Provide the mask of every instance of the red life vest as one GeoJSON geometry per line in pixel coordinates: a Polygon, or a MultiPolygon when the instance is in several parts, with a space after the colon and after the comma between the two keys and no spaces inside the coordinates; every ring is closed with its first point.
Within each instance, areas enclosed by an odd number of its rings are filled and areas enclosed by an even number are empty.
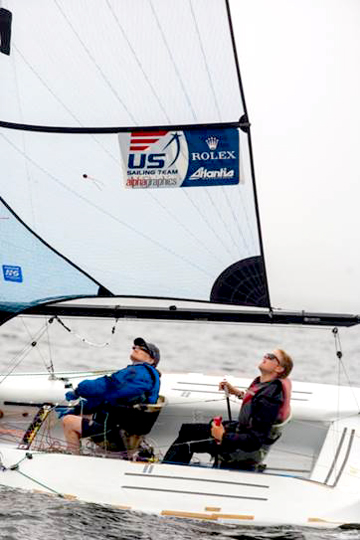
{"type": "Polygon", "coordinates": [[[291,395],[292,383],[290,379],[289,378],[286,378],[282,379],[278,379],[281,381],[283,390],[284,400],[279,412],[279,414],[277,420],[280,424],[281,423],[288,419],[291,413],[291,409],[290,405],[291,395]]]}
{"type": "MultiPolygon", "coordinates": [[[[280,408],[276,423],[281,423],[285,421],[290,415],[291,411],[290,405],[292,384],[289,378],[279,379],[282,383],[283,397],[283,402],[280,408]]],[[[259,382],[258,378],[256,378],[247,389],[243,399],[243,405],[250,401],[257,392],[262,386],[259,382]]]]}

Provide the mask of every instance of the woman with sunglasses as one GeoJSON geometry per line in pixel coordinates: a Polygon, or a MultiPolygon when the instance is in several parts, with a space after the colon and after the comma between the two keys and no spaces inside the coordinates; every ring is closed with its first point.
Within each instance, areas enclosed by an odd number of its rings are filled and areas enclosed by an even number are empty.
{"type": "Polygon", "coordinates": [[[226,381],[220,383],[219,388],[242,399],[242,404],[237,421],[222,422],[216,419],[207,424],[183,424],[177,438],[168,450],[163,461],[164,463],[188,464],[192,457],[193,453],[207,453],[216,458],[221,468],[256,470],[269,446],[279,437],[278,433],[274,436],[274,426],[285,421],[290,413],[290,402],[291,384],[288,378],[293,366],[292,358],[284,351],[276,348],[273,352],[264,354],[259,366],[260,376],[256,377],[245,393],[226,381]]]}

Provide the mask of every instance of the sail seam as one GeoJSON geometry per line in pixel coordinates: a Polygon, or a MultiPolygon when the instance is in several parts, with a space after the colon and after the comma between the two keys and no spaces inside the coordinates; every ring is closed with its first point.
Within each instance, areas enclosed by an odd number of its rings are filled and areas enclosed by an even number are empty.
{"type": "Polygon", "coordinates": [[[230,257],[233,257],[233,255],[227,246],[224,245],[224,239],[217,233],[215,229],[207,218],[201,211],[197,205],[190,196],[186,190],[184,194],[185,195],[191,204],[196,210],[199,215],[203,220],[206,225],[213,233],[220,243],[226,250],[230,257]]]}
{"type": "Polygon", "coordinates": [[[205,68],[209,79],[210,85],[214,100],[216,109],[218,113],[219,120],[221,120],[221,115],[219,106],[212,78],[207,59],[203,45],[196,17],[194,12],[192,0],[189,0],[190,9],[194,22],[195,29],[198,36],[199,44],[200,48],[204,61],[205,68]]]}
{"type": "Polygon", "coordinates": [[[178,219],[175,214],[171,213],[166,206],[159,201],[155,196],[148,191],[147,192],[159,207],[163,210],[181,227],[185,230],[188,235],[192,238],[204,249],[213,257],[220,263],[222,263],[222,261],[218,258],[214,252],[209,249],[206,245],[199,240],[199,238],[178,219]]]}
{"type": "MultiPolygon", "coordinates": [[[[13,48],[21,58],[22,60],[34,75],[40,82],[44,87],[50,94],[64,109],[75,121],[79,126],[83,126],[82,122],[79,119],[67,106],[58,96],[51,88],[38,72],[35,69],[31,63],[27,59],[21,51],[14,44],[13,48]]],[[[102,145],[94,136],[93,139],[106,154],[118,164],[120,163],[120,160],[118,159],[105,148],[102,145]]]]}
{"type": "MultiPolygon", "coordinates": [[[[36,218],[34,206],[33,201],[33,195],[31,187],[30,174],[27,160],[25,163],[26,176],[28,187],[30,203],[32,215],[33,223],[36,223],[36,218]]],[[[24,119],[23,110],[20,97],[18,77],[16,62],[13,62],[13,66],[15,82],[16,90],[16,96],[18,104],[20,116],[22,120],[24,119]]],[[[27,150],[26,145],[26,140],[25,133],[22,133],[21,136],[23,149],[26,154],[27,150]]],[[[16,47],[14,44],[12,49],[18,52],[16,47]]]]}
{"type": "Polygon", "coordinates": [[[63,10],[60,6],[58,0],[53,0],[53,1],[71,29],[74,34],[77,38],[86,52],[91,61],[99,72],[101,76],[108,86],[113,94],[129,116],[134,123],[138,125],[138,123],[130,110],[121,98],[118,93],[109,80],[96,61],[89,49],[84,42],[67,16],[63,10]]]}
{"type": "Polygon", "coordinates": [[[174,70],[177,76],[187,102],[190,108],[194,120],[196,120],[196,115],[189,96],[186,90],[185,85],[183,81],[180,73],[177,67],[173,56],[170,48],[159,20],[155,9],[154,8],[152,0],[149,0],[151,10],[152,10],[154,18],[158,27],[166,49],[169,55],[169,57],[173,65],[174,70]]]}
{"type": "MultiPolygon", "coordinates": [[[[213,200],[208,190],[207,189],[206,194],[213,208],[223,225],[225,231],[228,235],[229,236],[232,243],[232,247],[237,245],[237,243],[234,237],[229,228],[226,224],[221,213],[218,208],[218,206],[213,200]]],[[[222,245],[224,245],[224,238],[222,238],[221,241],[222,245]]],[[[230,251],[229,251],[228,247],[226,247],[227,251],[231,255],[230,251]]],[[[222,192],[224,193],[224,191],[222,188],[222,192]]]]}
{"type": "Polygon", "coordinates": [[[143,66],[130,41],[113,8],[108,0],[105,1],[108,6],[109,10],[114,18],[120,31],[122,34],[136,62],[146,81],[160,108],[163,112],[167,120],[170,122],[170,118],[167,113],[159,97],[146,72],[145,71],[143,66]]]}

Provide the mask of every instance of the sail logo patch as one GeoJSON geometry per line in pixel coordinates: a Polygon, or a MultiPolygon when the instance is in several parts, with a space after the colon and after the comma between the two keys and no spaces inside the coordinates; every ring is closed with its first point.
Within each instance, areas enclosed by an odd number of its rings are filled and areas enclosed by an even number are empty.
{"type": "Polygon", "coordinates": [[[189,187],[238,184],[240,180],[239,147],[239,136],[238,129],[225,127],[213,129],[165,130],[145,130],[119,134],[119,141],[124,173],[124,184],[126,188],[148,188],[189,187]]]}
{"type": "Polygon", "coordinates": [[[207,143],[209,149],[212,150],[216,150],[217,146],[218,146],[219,140],[217,137],[210,137],[206,139],[206,143],[207,143]]]}
{"type": "Polygon", "coordinates": [[[131,134],[130,147],[130,151],[136,152],[141,151],[147,150],[151,145],[155,143],[163,136],[167,134],[167,131],[159,131],[155,132],[151,131],[143,131],[139,132],[134,132],[131,134]]]}
{"type": "Polygon", "coordinates": [[[2,265],[3,275],[5,281],[20,282],[24,281],[23,280],[22,271],[20,266],[19,266],[2,265]]]}
{"type": "Polygon", "coordinates": [[[219,170],[208,170],[204,167],[200,167],[195,173],[191,175],[190,179],[195,180],[193,179],[197,179],[204,178],[202,179],[224,178],[233,178],[235,173],[235,171],[230,169],[229,171],[227,168],[222,168],[219,170]]]}
{"type": "Polygon", "coordinates": [[[234,151],[225,151],[219,152],[209,151],[211,152],[192,153],[190,158],[194,161],[199,160],[203,161],[214,160],[223,160],[230,159],[234,160],[236,159],[236,155],[234,151]]]}

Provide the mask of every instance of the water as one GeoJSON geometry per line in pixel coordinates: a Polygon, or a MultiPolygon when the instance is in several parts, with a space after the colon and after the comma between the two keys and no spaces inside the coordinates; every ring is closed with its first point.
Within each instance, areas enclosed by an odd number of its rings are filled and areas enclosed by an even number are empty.
{"type": "MultiPolygon", "coordinates": [[[[246,326],[200,323],[173,323],[141,321],[119,321],[112,335],[113,321],[88,320],[84,321],[64,320],[71,333],[56,322],[46,326],[45,319],[17,318],[0,328],[2,348],[0,367],[1,373],[16,372],[43,371],[52,363],[58,371],[121,368],[127,364],[133,338],[140,336],[157,344],[161,351],[161,362],[159,366],[163,372],[194,371],[219,375],[232,374],[248,377],[253,377],[262,354],[280,346],[293,356],[295,366],[292,379],[333,384],[360,385],[360,363],[358,357],[360,346],[360,328],[340,329],[341,362],[337,359],[334,336],[331,329],[246,326]],[[28,346],[41,331],[43,333],[36,346],[28,346]]],[[[1,488],[0,539],[19,540],[24,538],[53,540],[70,539],[168,540],[174,538],[181,540],[275,539],[334,540],[360,539],[360,528],[331,530],[303,529],[291,527],[270,527],[266,528],[222,525],[136,514],[98,505],[70,501],[56,497],[1,488]]]]}

